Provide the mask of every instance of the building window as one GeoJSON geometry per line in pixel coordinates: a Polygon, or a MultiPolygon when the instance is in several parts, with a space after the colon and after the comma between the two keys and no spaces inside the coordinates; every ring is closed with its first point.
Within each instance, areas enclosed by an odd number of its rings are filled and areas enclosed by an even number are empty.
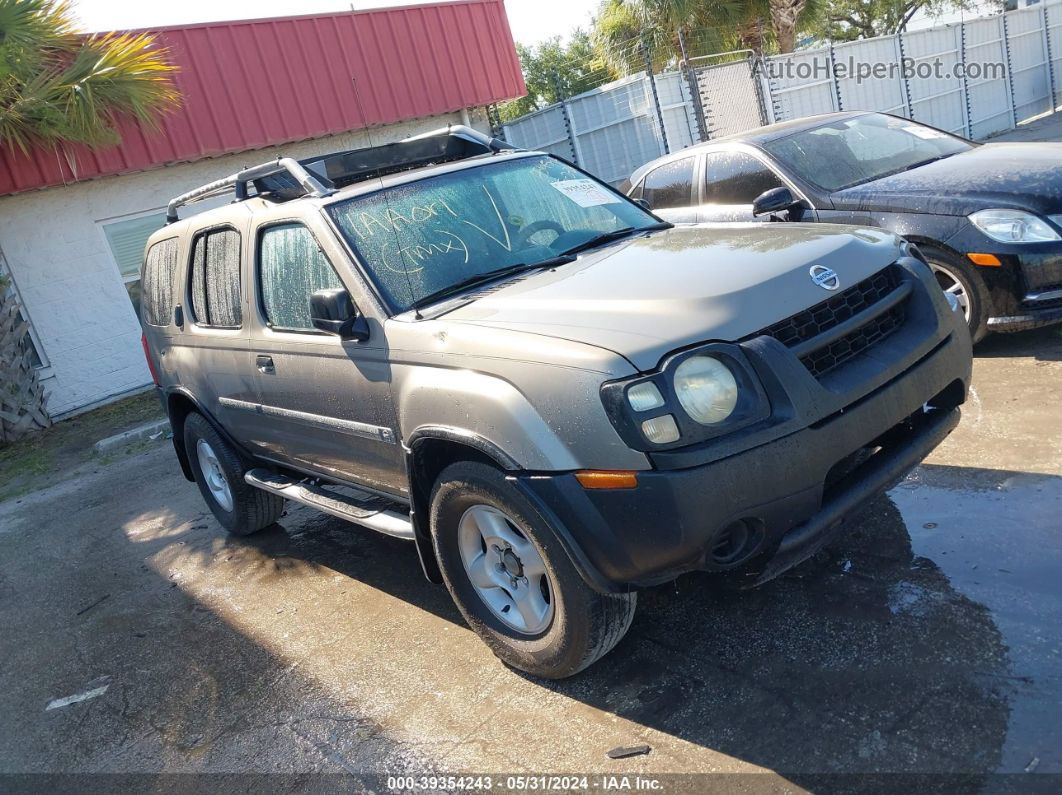
{"type": "Polygon", "coordinates": [[[138,317],[140,313],[140,297],[141,293],[140,272],[147,241],[151,234],[164,226],[166,221],[166,213],[161,211],[155,211],[150,213],[103,222],[101,224],[104,234],[138,317]]]}
{"type": "MultiPolygon", "coordinates": [[[[30,328],[20,341],[20,347],[25,352],[29,352],[31,362],[33,367],[37,369],[42,369],[46,366],[43,358],[40,352],[39,344],[35,337],[35,333],[30,323],[30,328]]],[[[19,306],[19,314],[22,320],[28,323],[24,310],[19,306]]]]}

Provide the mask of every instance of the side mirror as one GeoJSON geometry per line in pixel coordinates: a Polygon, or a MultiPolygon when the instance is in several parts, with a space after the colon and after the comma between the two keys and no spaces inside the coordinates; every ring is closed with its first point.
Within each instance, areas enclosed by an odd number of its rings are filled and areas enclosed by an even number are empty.
{"type": "Polygon", "coordinates": [[[368,326],[364,318],[358,313],[348,292],[342,288],[318,290],[310,296],[310,316],[313,327],[319,330],[338,335],[341,339],[352,339],[363,340],[369,338],[368,326]]]}
{"type": "Polygon", "coordinates": [[[790,220],[798,220],[803,210],[803,203],[796,198],[788,187],[780,186],[766,191],[759,195],[752,204],[752,212],[754,216],[780,213],[790,211],[790,220]]]}
{"type": "Polygon", "coordinates": [[[652,209],[648,201],[643,198],[640,198],[632,200],[637,204],[644,210],[652,212],[652,209]]]}

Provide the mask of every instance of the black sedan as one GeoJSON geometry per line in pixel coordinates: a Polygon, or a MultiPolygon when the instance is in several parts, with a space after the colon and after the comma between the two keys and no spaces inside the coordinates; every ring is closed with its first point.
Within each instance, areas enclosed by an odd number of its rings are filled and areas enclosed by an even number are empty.
{"type": "Polygon", "coordinates": [[[957,298],[969,321],[975,341],[989,331],[1016,331],[1062,321],[1062,143],[977,143],[906,119],[879,113],[849,112],[811,117],[767,126],[685,149],[644,165],[632,175],[627,191],[632,198],[644,200],[658,215],[674,222],[793,220],[869,225],[890,229],[916,244],[934,270],[942,287],[957,298]]]}

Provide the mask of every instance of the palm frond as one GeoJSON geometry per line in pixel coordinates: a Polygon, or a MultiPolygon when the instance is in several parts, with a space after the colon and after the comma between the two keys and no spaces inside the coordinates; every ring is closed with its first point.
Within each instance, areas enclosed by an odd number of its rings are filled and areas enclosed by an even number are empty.
{"type": "Polygon", "coordinates": [[[67,0],[0,0],[0,76],[33,71],[40,62],[56,52],[69,51],[76,45],[75,20],[70,4],[67,0]]]}
{"type": "Polygon", "coordinates": [[[178,105],[181,99],[171,78],[175,69],[168,61],[167,53],[150,34],[107,34],[91,36],[76,35],[69,4],[64,0],[0,0],[0,144],[26,152],[37,143],[75,142],[97,147],[117,143],[120,118],[129,117],[148,127],[156,127],[162,114],[178,105]]]}

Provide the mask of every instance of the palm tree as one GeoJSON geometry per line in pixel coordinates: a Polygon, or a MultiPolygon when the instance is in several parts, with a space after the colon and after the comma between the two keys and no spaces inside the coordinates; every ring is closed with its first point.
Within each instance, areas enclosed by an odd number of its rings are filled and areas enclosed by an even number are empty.
{"type": "MultiPolygon", "coordinates": [[[[156,126],[160,115],[180,101],[171,78],[173,71],[164,49],[157,46],[153,36],[145,34],[78,35],[71,5],[67,0],[0,0],[0,146],[26,154],[36,147],[60,148],[67,143],[101,147],[119,143],[118,123],[128,117],[148,126],[156,126]]],[[[0,253],[0,445],[50,423],[37,375],[30,361],[27,324],[23,321],[16,297],[4,272],[4,261],[0,253]]]]}
{"type": "Polygon", "coordinates": [[[654,70],[672,66],[683,59],[683,43],[689,56],[705,55],[728,50],[749,49],[759,53],[763,50],[766,37],[770,36],[780,52],[791,52],[795,45],[798,28],[817,6],[816,0],[604,0],[595,22],[593,38],[600,57],[617,74],[628,74],[644,69],[643,45],[650,48],[654,70]]]}

